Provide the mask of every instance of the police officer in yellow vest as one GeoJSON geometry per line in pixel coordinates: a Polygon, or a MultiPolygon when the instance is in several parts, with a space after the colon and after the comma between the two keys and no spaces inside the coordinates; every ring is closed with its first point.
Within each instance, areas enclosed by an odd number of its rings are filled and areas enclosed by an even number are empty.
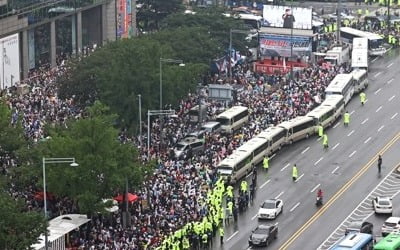
{"type": "Polygon", "coordinates": [[[269,155],[265,155],[263,161],[263,167],[265,170],[267,172],[269,168],[269,160],[270,160],[268,156],[269,155]]]}
{"type": "Polygon", "coordinates": [[[224,230],[222,226],[220,227],[219,228],[220,242],[222,246],[223,242],[224,234],[224,230]]]}
{"type": "Polygon", "coordinates": [[[241,183],[241,191],[245,193],[247,192],[247,181],[245,180],[244,179],[241,183]]]}
{"type": "Polygon", "coordinates": [[[350,120],[350,115],[346,109],[346,112],[344,114],[344,125],[346,128],[349,124],[350,120]]]}
{"type": "Polygon", "coordinates": [[[362,91],[360,94],[360,99],[362,106],[365,104],[366,100],[366,94],[362,91]]]}
{"type": "Polygon", "coordinates": [[[328,147],[328,137],[326,133],[324,133],[323,138],[323,145],[324,149],[327,149],[328,147]]]}
{"type": "Polygon", "coordinates": [[[323,136],[323,131],[324,129],[321,123],[318,125],[318,136],[321,137],[323,136]]]}
{"type": "Polygon", "coordinates": [[[296,164],[295,163],[292,169],[292,180],[295,181],[297,180],[298,176],[298,172],[296,164]]]}
{"type": "Polygon", "coordinates": [[[186,237],[184,237],[182,242],[182,246],[184,250],[186,250],[190,248],[190,244],[188,238],[186,237]]]}
{"type": "Polygon", "coordinates": [[[208,237],[207,233],[204,232],[202,236],[202,243],[204,248],[207,248],[208,246],[208,237]]]}

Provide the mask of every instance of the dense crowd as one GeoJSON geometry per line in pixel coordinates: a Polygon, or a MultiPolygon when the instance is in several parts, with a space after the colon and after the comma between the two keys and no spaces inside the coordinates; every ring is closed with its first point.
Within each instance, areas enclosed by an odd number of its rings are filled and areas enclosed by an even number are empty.
{"type": "MultiPolygon", "coordinates": [[[[252,72],[250,66],[244,63],[235,67],[232,83],[241,86],[236,102],[222,103],[202,100],[208,107],[208,119],[212,119],[224,109],[233,105],[247,106],[250,112],[249,123],[233,135],[205,134],[205,152],[194,155],[188,154],[182,159],[175,159],[171,153],[173,146],[188,133],[194,130],[195,126],[190,124],[187,114],[189,110],[199,102],[198,95],[191,93],[177,106],[177,115],[152,122],[152,132],[150,152],[147,151],[145,146],[141,148],[141,159],[146,161],[149,154],[152,159],[159,159],[155,173],[135,193],[140,197],[140,201],[130,205],[129,209],[131,216],[130,227],[123,229],[119,213],[104,217],[98,216],[93,218],[89,228],[71,239],[71,246],[89,249],[143,249],[147,246],[158,246],[164,238],[192,221],[200,221],[209,211],[207,204],[201,201],[206,199],[208,191],[217,181],[216,165],[224,158],[245,142],[264,129],[308,112],[324,99],[324,89],[338,72],[344,72],[346,67],[334,67],[327,69],[317,65],[312,65],[306,69],[294,73],[293,81],[285,76],[269,76],[252,72]],[[159,138],[162,133],[163,141],[159,138]]],[[[10,122],[14,123],[21,117],[25,135],[35,141],[43,140],[47,136],[44,128],[46,124],[57,124],[64,125],[67,119],[79,119],[83,112],[76,106],[73,98],[64,100],[57,97],[57,78],[68,70],[65,65],[64,60],[60,60],[59,66],[51,69],[44,67],[32,72],[29,78],[20,84],[26,88],[13,87],[7,90],[7,103],[13,114],[10,122]]],[[[28,209],[41,209],[42,201],[36,196],[38,191],[32,182],[31,187],[23,192],[15,190],[11,187],[10,194],[15,198],[25,198],[28,209]]],[[[53,216],[66,213],[79,212],[68,199],[58,199],[54,196],[48,204],[53,216]]],[[[0,160],[0,164],[3,174],[7,175],[9,168],[17,166],[17,161],[10,155],[4,155],[0,160]]],[[[211,76],[209,81],[223,84],[229,82],[224,74],[211,76]]],[[[121,131],[120,142],[137,144],[137,138],[132,139],[121,131]]],[[[148,141],[143,137],[143,142],[148,141]]]]}

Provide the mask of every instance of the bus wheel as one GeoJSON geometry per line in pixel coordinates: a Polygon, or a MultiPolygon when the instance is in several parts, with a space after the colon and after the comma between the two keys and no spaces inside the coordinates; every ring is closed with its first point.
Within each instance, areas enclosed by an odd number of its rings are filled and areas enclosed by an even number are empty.
{"type": "Polygon", "coordinates": [[[309,133],[306,134],[306,139],[310,138],[309,137],[309,133]]]}

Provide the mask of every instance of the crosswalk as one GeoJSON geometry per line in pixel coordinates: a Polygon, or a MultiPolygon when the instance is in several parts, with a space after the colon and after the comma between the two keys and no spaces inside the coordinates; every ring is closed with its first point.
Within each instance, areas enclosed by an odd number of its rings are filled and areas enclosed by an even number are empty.
{"type": "Polygon", "coordinates": [[[366,197],[353,211],[336,229],[318,248],[318,250],[326,250],[333,246],[340,238],[344,236],[347,226],[353,221],[359,220],[363,220],[371,216],[374,212],[372,205],[372,201],[376,196],[395,197],[400,191],[400,175],[396,172],[392,172],[383,179],[366,197]]]}

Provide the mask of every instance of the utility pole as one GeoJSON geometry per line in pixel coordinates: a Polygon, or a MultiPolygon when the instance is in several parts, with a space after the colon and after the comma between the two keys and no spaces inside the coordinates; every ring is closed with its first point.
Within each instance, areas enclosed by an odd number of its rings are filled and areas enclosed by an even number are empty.
{"type": "Polygon", "coordinates": [[[337,17],[337,35],[336,33],[337,44],[341,44],[340,39],[340,35],[341,19],[341,0],[338,0],[337,17]]]}
{"type": "Polygon", "coordinates": [[[142,143],[142,122],[141,111],[142,113],[141,108],[142,110],[141,103],[141,96],[139,93],[138,97],[139,107],[139,144],[141,148],[141,151],[143,146],[142,143]]]}

